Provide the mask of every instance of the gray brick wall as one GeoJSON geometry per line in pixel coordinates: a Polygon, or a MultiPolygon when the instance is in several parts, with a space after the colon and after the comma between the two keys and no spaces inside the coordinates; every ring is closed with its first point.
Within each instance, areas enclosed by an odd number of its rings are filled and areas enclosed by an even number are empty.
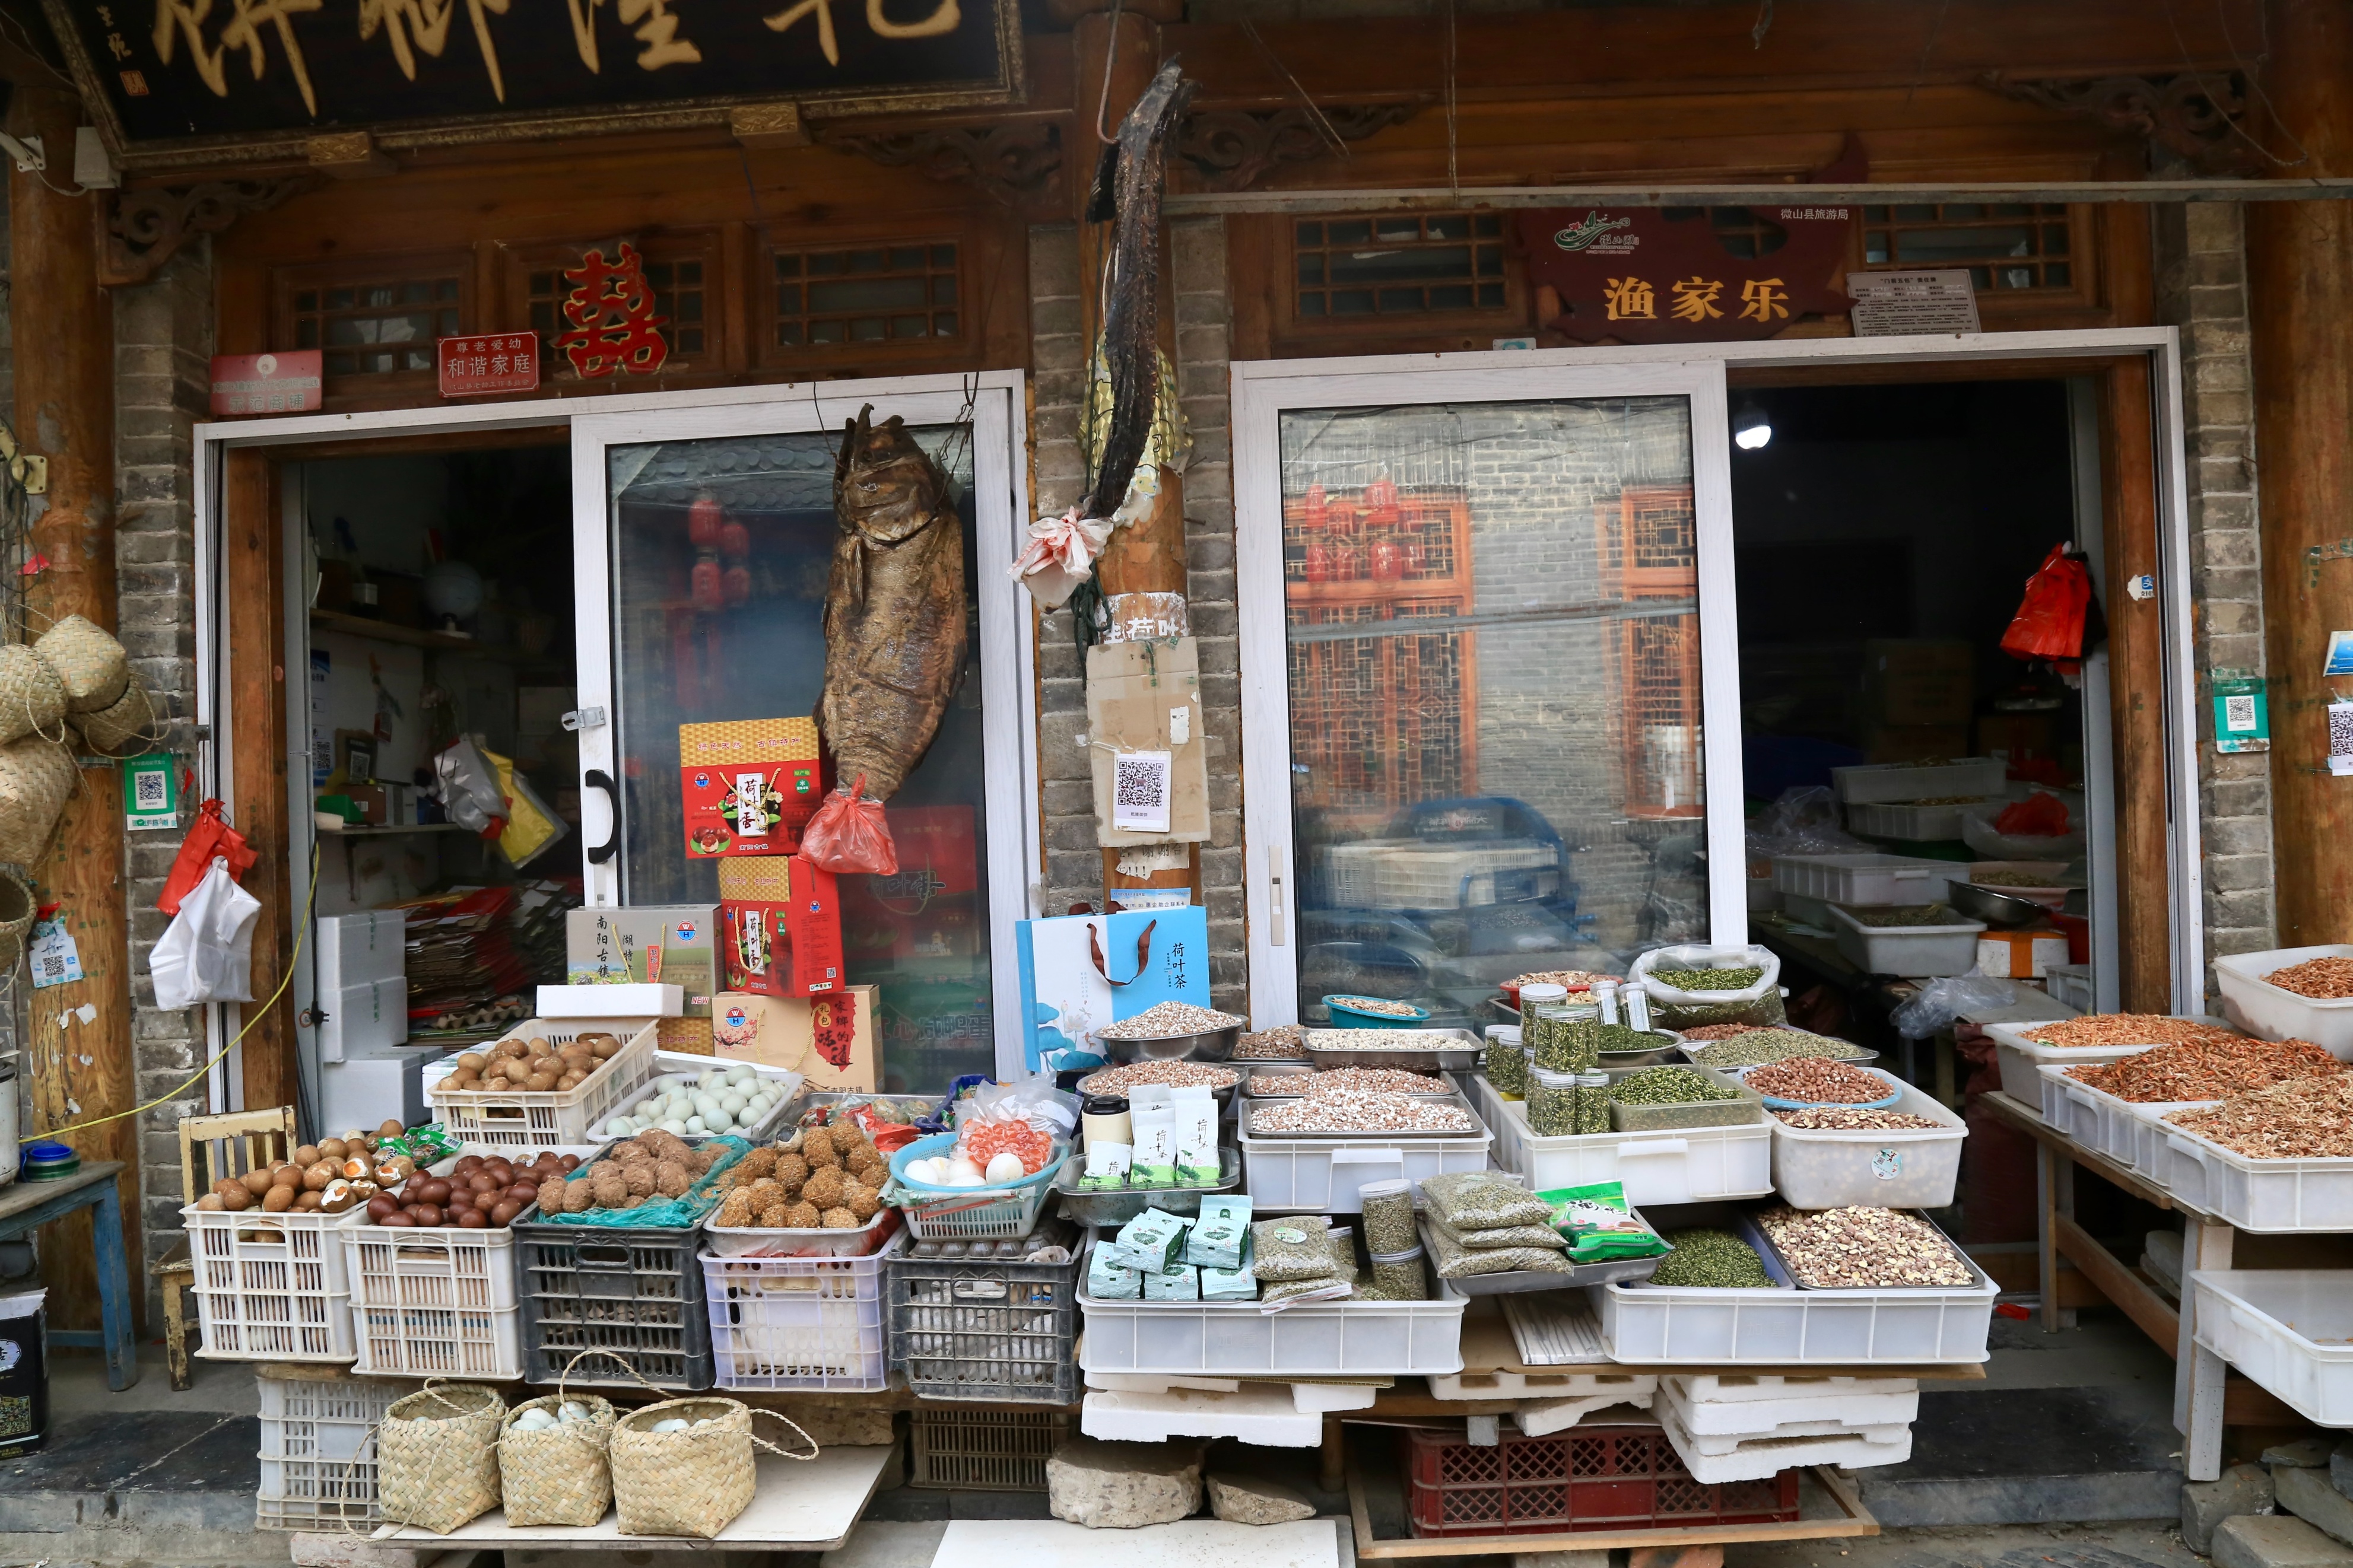
{"type": "MultiPolygon", "coordinates": [[[[206,416],[212,347],[212,282],[208,246],[201,241],[169,262],[150,282],[114,290],[118,523],[116,542],[119,633],[141,678],[172,717],[168,748],[192,761],[195,685],[193,423],[206,416]]],[[[153,905],[184,834],[178,829],[128,834],[123,883],[129,913],[134,1066],[141,1101],[172,1092],[206,1058],[201,1012],[158,1010],[147,968],[149,952],[168,921],[153,905]]],[[[206,1087],[202,1079],[140,1118],[141,1187],[147,1260],[157,1259],[182,1239],[177,1213],[183,1195],[176,1124],[183,1116],[206,1110],[206,1087]]],[[[150,1321],[162,1321],[151,1285],[150,1321]]]]}
{"type": "Polygon", "coordinates": [[[2203,859],[2208,996],[2213,997],[2212,957],[2276,946],[2269,756],[2263,753],[2218,754],[2212,746],[2210,682],[2214,677],[2261,676],[2265,671],[2259,542],[2259,478],[2255,456],[2242,209],[2236,204],[2196,203],[2155,208],[2158,308],[2161,320],[2181,329],[2196,664],[2200,686],[2200,814],[2203,859]]]}

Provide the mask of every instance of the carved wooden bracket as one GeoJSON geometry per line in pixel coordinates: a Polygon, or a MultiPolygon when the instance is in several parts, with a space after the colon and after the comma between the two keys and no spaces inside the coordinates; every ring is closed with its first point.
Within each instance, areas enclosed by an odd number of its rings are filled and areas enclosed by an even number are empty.
{"type": "Polygon", "coordinates": [[[2214,174],[2246,172],[2261,163],[2260,153],[2236,123],[2245,106],[2242,80],[2232,73],[2190,73],[2161,78],[2111,77],[2053,80],[2016,80],[1990,72],[1980,80],[1987,89],[2008,98],[2060,111],[2092,117],[2115,129],[2138,132],[2161,148],[2194,164],[2200,172],[2214,174]]]}
{"type": "MultiPolygon", "coordinates": [[[[1177,152],[1197,171],[1205,189],[1221,192],[1244,190],[1278,164],[1311,161],[1330,155],[1333,150],[1314,116],[1303,106],[1293,105],[1271,110],[1210,110],[1189,114],[1183,126],[1177,152]]],[[[1413,117],[1423,105],[1419,100],[1366,105],[1343,105],[1323,108],[1323,119],[1344,142],[1357,142],[1413,117]]]]}
{"type": "Polygon", "coordinates": [[[1063,165],[1059,128],[1053,122],[1023,121],[993,126],[951,126],[879,133],[853,130],[845,125],[818,127],[813,134],[820,144],[889,166],[914,168],[934,180],[969,182],[1008,204],[1044,190],[1063,165]]]}
{"type": "Polygon", "coordinates": [[[208,182],[184,189],[143,188],[120,192],[94,210],[100,223],[101,283],[110,287],[144,282],[194,237],[227,231],[243,214],[269,210],[296,194],[325,183],[322,175],[302,174],[282,179],[208,182]]]}

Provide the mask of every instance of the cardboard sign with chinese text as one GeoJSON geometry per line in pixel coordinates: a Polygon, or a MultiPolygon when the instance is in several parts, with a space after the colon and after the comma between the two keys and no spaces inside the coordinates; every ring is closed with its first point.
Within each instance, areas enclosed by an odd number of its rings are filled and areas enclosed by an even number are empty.
{"type": "Polygon", "coordinates": [[[445,397],[512,395],[535,391],[540,384],[540,352],[536,331],[438,339],[438,391],[445,397]]]}
{"type": "Polygon", "coordinates": [[[313,349],[242,355],[216,355],[211,358],[210,411],[216,416],[257,416],[316,411],[322,407],[322,351],[313,349]]]}
{"type": "Polygon", "coordinates": [[[799,834],[817,809],[820,790],[818,742],[813,720],[799,718],[685,724],[679,726],[681,769],[686,852],[691,858],[792,854],[799,848],[799,834]]]}
{"type": "Polygon", "coordinates": [[[816,998],[783,998],[754,994],[724,994],[715,999],[712,1024],[714,1052],[718,1057],[802,1072],[809,1090],[868,1093],[877,1089],[881,1070],[875,1036],[877,986],[860,984],[816,998]]]}
{"type": "Polygon", "coordinates": [[[1715,208],[1546,209],[1523,212],[1517,218],[1530,286],[1557,298],[1557,313],[1538,322],[1583,342],[1608,340],[1634,344],[1772,338],[1805,317],[1845,313],[1851,301],[1834,280],[1845,267],[1858,208],[1794,205],[1769,207],[1715,208]]]}

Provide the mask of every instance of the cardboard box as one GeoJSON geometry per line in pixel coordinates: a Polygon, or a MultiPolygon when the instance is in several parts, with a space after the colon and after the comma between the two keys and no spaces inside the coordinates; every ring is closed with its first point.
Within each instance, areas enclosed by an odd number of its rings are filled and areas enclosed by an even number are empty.
{"type": "Polygon", "coordinates": [[[1086,689],[1098,845],[1108,847],[1170,842],[1205,842],[1209,838],[1206,736],[1195,639],[1185,637],[1138,643],[1098,644],[1088,649],[1086,689]],[[1170,766],[1166,829],[1133,831],[1114,826],[1114,774],[1120,752],[1167,753],[1170,766]]]}
{"type": "Polygon", "coordinates": [[[1871,639],[1864,642],[1864,719],[1867,725],[1907,726],[1967,724],[1974,706],[1975,647],[1965,640],[1871,639]]]}
{"type": "Polygon", "coordinates": [[[567,981],[574,984],[675,984],[682,987],[684,1017],[710,1017],[712,995],[720,989],[718,952],[719,919],[716,904],[571,910],[566,914],[567,981]]]}
{"type": "Polygon", "coordinates": [[[417,826],[418,821],[417,805],[419,792],[410,784],[375,782],[348,785],[344,793],[361,811],[368,826],[417,826]]]}
{"type": "Polygon", "coordinates": [[[798,849],[800,832],[816,811],[821,793],[819,747],[814,721],[797,718],[687,724],[679,726],[685,848],[690,858],[788,854],[798,849]]]}
{"type": "Polygon", "coordinates": [[[712,1031],[717,1057],[802,1072],[811,1090],[872,1092],[881,1074],[875,1032],[878,988],[871,984],[858,984],[816,998],[776,997],[749,993],[726,993],[714,999],[712,1031]]]}
{"type": "Polygon", "coordinates": [[[657,1049],[663,1051],[708,1056],[717,1055],[713,1035],[712,1019],[708,1016],[657,1018],[657,1049]]]}
{"type": "MultiPolygon", "coordinates": [[[[886,813],[898,854],[899,870],[892,876],[857,876],[842,885],[840,893],[845,948],[859,952],[863,959],[968,958],[979,955],[986,920],[979,900],[978,846],[973,808],[964,805],[892,806],[886,813]]],[[[723,862],[723,891],[727,868],[744,862],[723,862]]]]}
{"type": "Polygon", "coordinates": [[[781,996],[813,995],[836,992],[847,984],[837,878],[798,856],[725,858],[719,862],[723,984],[726,990],[781,996]]]}
{"type": "Polygon", "coordinates": [[[1968,725],[1965,723],[1946,725],[1880,726],[1865,730],[1863,740],[1864,760],[1870,763],[1882,763],[1948,760],[1968,756],[1968,725]]]}

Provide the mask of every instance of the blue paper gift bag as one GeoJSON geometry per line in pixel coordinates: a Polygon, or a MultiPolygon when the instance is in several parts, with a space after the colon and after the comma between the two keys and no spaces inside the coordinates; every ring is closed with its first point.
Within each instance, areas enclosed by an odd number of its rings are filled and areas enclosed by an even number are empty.
{"type": "Polygon", "coordinates": [[[1017,952],[1028,1027],[1024,1059],[1032,1070],[1082,1065],[1074,1058],[1109,1055],[1092,1037],[1094,1030],[1168,1000],[1209,1006],[1206,909],[1197,907],[1017,921],[1017,952]]]}

